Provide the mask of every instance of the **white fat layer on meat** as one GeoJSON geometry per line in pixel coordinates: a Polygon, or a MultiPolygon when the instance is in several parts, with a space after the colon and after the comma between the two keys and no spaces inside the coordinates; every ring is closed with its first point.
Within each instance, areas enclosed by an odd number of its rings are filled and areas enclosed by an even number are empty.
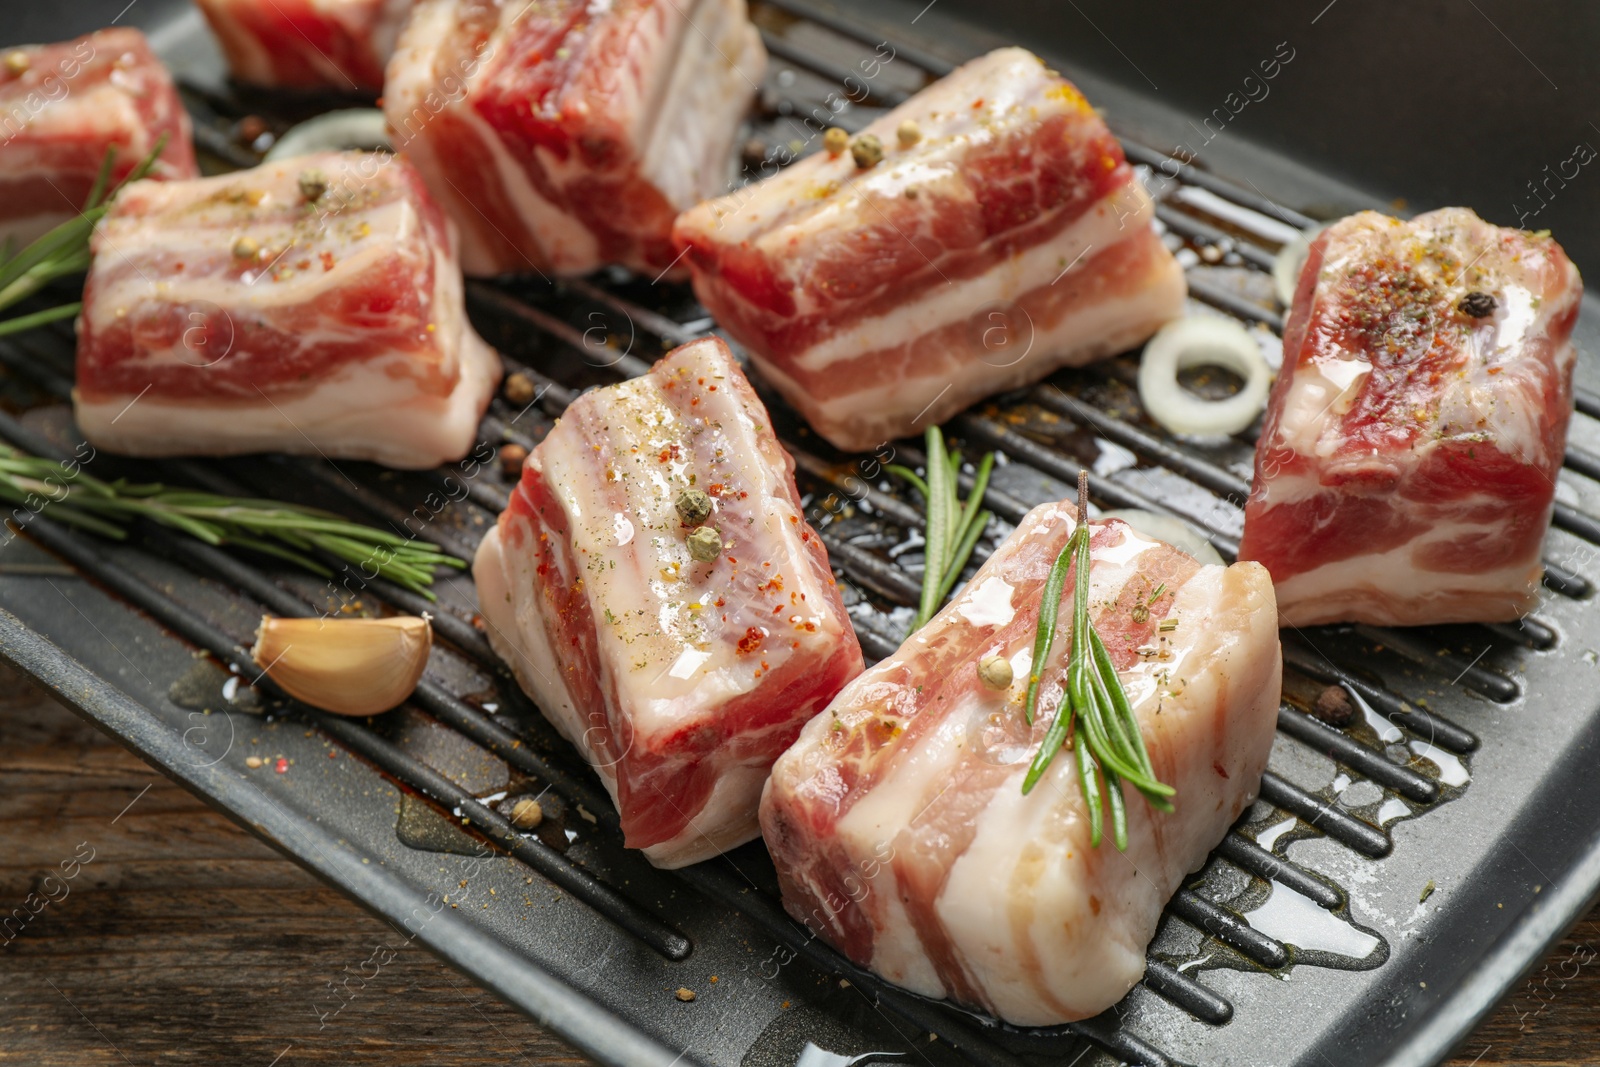
{"type": "Polygon", "coordinates": [[[769,462],[758,439],[772,430],[758,426],[725,377],[715,342],[704,341],[677,357],[700,376],[725,382],[717,393],[705,392],[692,417],[667,400],[660,375],[642,376],[609,389],[604,409],[565,416],[572,432],[551,432],[539,452],[542,469],[568,520],[572,550],[585,564],[585,591],[598,626],[602,663],[622,705],[630,709],[633,728],[645,737],[671,733],[703,712],[754,689],[762,659],[775,671],[792,655],[834,644],[832,626],[809,607],[829,602],[818,576],[814,573],[778,468],[769,462]],[[699,459],[714,449],[736,469],[728,483],[748,497],[722,496],[709,523],[721,531],[725,554],[764,577],[781,579],[783,596],[798,592],[803,598],[777,615],[756,616],[714,577],[727,571],[691,559],[674,501],[685,488],[709,484],[699,459]],[[771,631],[757,655],[739,654],[737,644],[751,624],[771,631]],[[615,534],[619,480],[634,537],[620,545],[615,534]],[[678,453],[664,463],[657,455],[678,453]]]}
{"type": "MultiPolygon", "coordinates": [[[[252,221],[233,202],[219,202],[208,207],[185,208],[185,200],[201,200],[196,185],[169,183],[145,190],[152,208],[133,216],[111,216],[95,233],[95,253],[116,265],[166,253],[176,258],[229,246],[246,237],[273,255],[259,270],[236,276],[229,271],[171,281],[152,277],[141,269],[114,272],[84,314],[99,331],[143,301],[155,298],[217,309],[228,315],[269,314],[298,306],[312,306],[389,256],[396,246],[415,240],[420,224],[414,205],[400,197],[329,223],[305,247],[281,245],[286,228],[282,220],[252,221]],[[312,255],[320,248],[334,249],[338,270],[299,270],[281,280],[271,276],[276,264],[312,255]],[[357,219],[371,229],[368,237],[354,236],[357,219]],[[197,249],[196,233],[203,234],[210,247],[197,249]],[[174,224],[179,213],[191,226],[174,224]]],[[[435,255],[433,306],[437,313],[436,332],[447,337],[461,329],[463,297],[454,258],[442,250],[435,255]]],[[[295,335],[304,349],[313,350],[323,344],[360,342],[369,332],[363,323],[322,315],[295,335]]],[[[123,360],[119,366],[159,369],[202,362],[195,352],[181,347],[144,351],[142,360],[123,360]]],[[[439,371],[448,376],[455,370],[448,349],[439,371]]],[[[299,173],[305,162],[288,160],[277,168],[299,173]]],[[[229,176],[218,189],[251,184],[229,176]]],[[[263,211],[271,210],[273,193],[268,191],[260,203],[263,211]]],[[[253,388],[240,395],[259,398],[253,388]]]]}
{"type": "MultiPolygon", "coordinates": [[[[901,378],[824,401],[816,400],[772,362],[752,352],[752,359],[765,377],[805,414],[817,431],[843,450],[867,449],[940,422],[981,398],[1029,383],[1060,367],[1080,366],[1134,347],[1181,313],[1187,291],[1181,267],[1168,254],[1153,258],[1149,275],[1127,295],[1086,303],[1047,328],[1036,323],[1031,345],[1019,359],[1002,348],[1003,360],[975,344],[965,364],[954,371],[942,363],[923,376],[901,378]],[[915,416],[916,425],[907,425],[906,419],[915,416]]],[[[977,307],[959,293],[973,281],[955,283],[956,293],[939,290],[960,307],[977,307]]]]}
{"type": "Polygon", "coordinates": [[[499,358],[462,319],[458,325],[457,380],[451,392],[443,397],[423,394],[404,376],[409,355],[379,357],[347,364],[304,395],[250,401],[170,400],[121,396],[91,403],[75,396],[75,418],[86,439],[109,452],[136,456],[225,455],[270,451],[368,460],[401,469],[429,469],[464,457],[472,446],[480,417],[500,378],[499,358]]]}
{"type": "MultiPolygon", "coordinates": [[[[1012,301],[1112,247],[1146,231],[1153,216],[1153,202],[1140,184],[1129,182],[1107,196],[1049,240],[1002,261],[981,274],[934,287],[923,296],[830,335],[794,357],[795,364],[805,371],[819,371],[838,361],[853,359],[862,353],[898,346],[906,339],[970,317],[974,308],[989,308],[1012,301]]],[[[1003,364],[1010,353],[1002,351],[991,358],[1003,364]]],[[[992,240],[1005,241],[1012,235],[1005,232],[992,240]]]]}
{"type": "MultiPolygon", "coordinates": [[[[592,751],[583,739],[591,724],[584,722],[570,693],[555,654],[548,641],[536,599],[536,557],[530,552],[506,551],[498,524],[486,534],[473,560],[473,579],[488,638],[499,657],[511,667],[520,685],[537,703],[541,712],[567,740],[590,756],[592,751]]],[[[615,766],[601,762],[593,764],[610,795],[616,800],[615,766]]],[[[514,519],[519,525],[524,539],[538,536],[525,518],[514,519]]]]}
{"type": "Polygon", "coordinates": [[[1144,661],[1121,674],[1159,775],[1178,790],[1178,813],[1164,817],[1158,834],[1140,796],[1128,787],[1129,847],[1119,854],[1108,838],[1092,850],[1076,767],[1070,758],[1058,758],[1030,795],[1020,791],[1028,763],[1021,761],[981,814],[972,846],[954,863],[938,901],[938,913],[969,973],[980,982],[985,998],[1006,1019],[1026,1025],[1059,1021],[1058,1010],[1089,1015],[1117,998],[1144,975],[1145,949],[1166,900],[1251,799],[1271,738],[1270,716],[1276,713],[1276,647],[1265,574],[1207,565],[1177,590],[1170,617],[1181,621],[1166,643],[1170,659],[1144,661]],[[1237,685],[1254,703],[1234,709],[1243,727],[1237,735],[1215,733],[1218,711],[1237,685]],[[1213,762],[1250,776],[1248,791],[1215,773],[1213,762]],[[1026,942],[1039,970],[1015,965],[1018,942],[1026,942]]]}
{"type": "Polygon", "coordinates": [[[1367,553],[1323,565],[1276,583],[1277,601],[1283,625],[1306,626],[1335,621],[1366,621],[1386,625],[1423,625],[1475,621],[1511,621],[1534,609],[1538,603],[1538,585],[1544,567],[1537,546],[1526,556],[1498,568],[1473,572],[1424,572],[1416,565],[1415,554],[1429,545],[1476,534],[1504,536],[1503,523],[1481,526],[1443,521],[1410,542],[1382,553],[1367,553]],[[1431,581],[1418,581],[1426,573],[1431,581]]]}
{"type": "MultiPolygon", "coordinates": [[[[748,240],[771,214],[789,211],[795,202],[815,201],[809,210],[755,239],[758,246],[779,251],[828,231],[850,231],[880,219],[872,203],[874,197],[899,197],[908,185],[936,185],[952,171],[951,163],[1011,128],[1033,124],[1056,113],[1077,113],[1085,104],[1076,93],[1049,92],[1057,81],[1038,58],[1021,48],[1002,48],[971,62],[870,123],[862,132],[876,135],[885,147],[885,160],[865,173],[857,169],[850,154],[815,153],[770,177],[720,200],[701,205],[685,217],[691,227],[716,232],[730,244],[748,240]],[[897,148],[896,128],[907,119],[918,124],[923,138],[910,149],[897,148]],[[833,182],[848,191],[819,197],[818,190],[830,188],[833,182]],[[981,97],[985,106],[974,109],[972,103],[981,97]]],[[[804,298],[796,313],[804,316],[818,309],[804,298]]]]}
{"type": "Polygon", "coordinates": [[[36,110],[19,109],[17,117],[8,116],[7,135],[17,130],[16,118],[25,115],[27,137],[5,145],[5,152],[0,154],[0,175],[25,174],[40,170],[51,171],[48,152],[57,145],[46,142],[45,138],[68,137],[75,141],[118,141],[120,153],[136,152],[142,157],[154,143],[144,135],[145,121],[129,89],[121,86],[114,79],[75,87],[68,81],[69,95],[36,110]],[[120,142],[131,135],[133,139],[131,146],[120,142]]]}
{"type": "Polygon", "coordinates": [[[728,150],[750,100],[763,78],[767,58],[757,30],[748,20],[744,0],[701,0],[687,16],[687,26],[678,27],[677,57],[669,66],[667,81],[652,92],[653,105],[642,107],[634,136],[639,147],[640,170],[674,207],[683,210],[726,190],[728,150]]]}
{"type": "MultiPolygon", "coordinates": [[[[573,217],[539,193],[493,129],[473,109],[467,99],[473,85],[489,65],[489,55],[463,78],[461,72],[448,72],[464,87],[451,95],[442,92],[436,65],[439,52],[454,32],[458,0],[431,0],[418,4],[399,41],[387,73],[384,109],[398,149],[421,170],[434,197],[446,204],[462,229],[461,262],[467,275],[493,275],[504,267],[492,242],[496,232],[495,221],[449,178],[455,164],[440,157],[428,129],[433,116],[445,110],[470,129],[478,142],[493,157],[498,184],[529,231],[538,236],[537,256],[557,270],[585,271],[600,264],[597,238],[573,217]]],[[[515,17],[519,5],[505,5],[502,20],[515,17]]]]}
{"type": "MultiPolygon", "coordinates": [[[[931,804],[937,804],[940,789],[951,784],[966,754],[966,716],[951,713],[915,751],[901,754],[876,787],[860,799],[836,825],[836,834],[859,870],[867,857],[885,853],[902,831],[913,826],[931,804]]],[[[908,920],[897,921],[887,915],[873,946],[872,969],[895,983],[927,996],[942,996],[946,993],[914,927],[908,920]]],[[[903,893],[891,866],[884,868],[871,883],[872,903],[877,906],[899,900],[903,893]]]]}

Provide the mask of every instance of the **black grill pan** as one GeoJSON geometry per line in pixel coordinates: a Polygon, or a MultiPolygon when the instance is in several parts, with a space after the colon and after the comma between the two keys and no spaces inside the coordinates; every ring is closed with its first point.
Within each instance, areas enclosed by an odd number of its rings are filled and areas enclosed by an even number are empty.
{"type": "MultiPolygon", "coordinates": [[[[381,583],[338,585],[151,530],[118,545],[72,534],[40,514],[0,547],[0,653],[168,774],[605,1064],[834,1065],[864,1056],[942,1063],[1425,1064],[1437,1062],[1586,907],[1600,885],[1599,626],[1591,602],[1600,567],[1600,409],[1594,352],[1600,306],[1587,297],[1580,328],[1579,405],[1547,553],[1545,602],[1520,625],[1393,630],[1338,626],[1285,634],[1287,678],[1278,740],[1260,800],[1168,907],[1143,983],[1104,1017],[1047,1031],[1010,1028],[899,992],[852,968],[781,913],[770,863],[758,842],[681,873],[659,873],[620,847],[614,812],[589,772],[520,694],[473,625],[474,593],[464,576],[441,579],[437,607],[381,583]],[[440,641],[424,684],[406,708],[372,721],[341,720],[285,703],[260,686],[243,650],[261,613],[416,610],[434,609],[440,641]],[[1304,708],[1328,684],[1344,686],[1372,710],[1343,731],[1319,723],[1304,708]],[[536,834],[516,834],[500,810],[518,795],[538,795],[549,816],[536,834]]],[[[1428,165],[1449,147],[1371,119],[1419,187],[1411,191],[1368,144],[1342,158],[1293,120],[1312,106],[1290,77],[1318,84],[1333,49],[1375,24],[1357,0],[1288,18],[1275,8],[1202,36],[1191,14],[1144,26],[1129,7],[870,2],[839,11],[774,0],[753,9],[774,58],[743,156],[747,164],[808,132],[803,118],[845,95],[856,101],[832,120],[853,128],[973,53],[1021,42],[1059,63],[1109,115],[1134,162],[1160,167],[1235,58],[1249,66],[1287,36],[1299,51],[1277,78],[1282,110],[1226,132],[1160,191],[1159,219],[1187,259],[1194,301],[1266,331],[1283,326],[1264,272],[1286,231],[1400,194],[1429,200],[1428,165]],[[863,60],[895,56],[867,79],[863,60]],[[1304,161],[1247,139],[1251,130],[1304,161]]],[[[1196,524],[1225,556],[1236,546],[1252,446],[1247,438],[1206,447],[1168,437],[1142,417],[1132,385],[1132,356],[981,404],[948,426],[967,448],[1004,454],[986,502],[1001,519],[984,552],[1035,502],[1062,497],[1080,465],[1092,469],[1095,504],[1166,511],[1196,524]]],[[[484,446],[536,443],[577,391],[642,372],[661,352],[714,326],[685,289],[604,273],[582,283],[519,279],[468,286],[478,329],[539,387],[527,409],[498,398],[480,432],[484,446]]],[[[300,500],[407,530],[468,558],[510,488],[495,464],[400,475],[367,465],[269,457],[138,464],[102,455],[93,471],[300,500]]],[[[917,503],[860,456],[838,455],[773,402],[812,517],[827,543],[868,656],[886,656],[903,633],[918,586],[917,503]]],[[[249,165],[236,123],[253,114],[273,128],[335,102],[250,95],[229,86],[199,17],[185,4],[145,0],[29,12],[0,31],[13,42],[64,37],[119,18],[144,28],[181,77],[210,167],[249,165]]],[[[71,450],[72,334],[64,327],[2,341],[0,438],[38,452],[71,450]]],[[[1493,173],[1451,179],[1495,222],[1493,173]]],[[[1576,185],[1547,218],[1595,204],[1576,185]]],[[[1539,144],[1563,147],[1559,107],[1539,144]]],[[[1553,76],[1567,79],[1564,45],[1551,44],[1553,76]]],[[[899,461],[920,462],[914,442],[898,442],[899,461]]],[[[1590,249],[1582,232],[1569,243],[1581,265],[1590,249]]]]}

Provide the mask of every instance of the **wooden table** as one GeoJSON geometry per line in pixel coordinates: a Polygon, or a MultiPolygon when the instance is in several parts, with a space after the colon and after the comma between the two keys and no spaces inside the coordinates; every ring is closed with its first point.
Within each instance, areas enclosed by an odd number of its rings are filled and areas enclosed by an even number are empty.
{"type": "MultiPolygon", "coordinates": [[[[319,1063],[347,1065],[581,1063],[578,1053],[417,947],[406,948],[370,987],[324,1027],[310,1006],[346,960],[364,959],[389,929],[0,666],[0,899],[7,913],[63,862],[92,854],[60,898],[49,904],[8,944],[0,933],[0,1063],[128,1067],[153,1063],[287,1067],[319,1063]]],[[[1578,1065],[1600,1062],[1600,915],[1598,908],[1551,955],[1549,961],[1462,1046],[1452,1066],[1510,1064],[1578,1065]]]]}

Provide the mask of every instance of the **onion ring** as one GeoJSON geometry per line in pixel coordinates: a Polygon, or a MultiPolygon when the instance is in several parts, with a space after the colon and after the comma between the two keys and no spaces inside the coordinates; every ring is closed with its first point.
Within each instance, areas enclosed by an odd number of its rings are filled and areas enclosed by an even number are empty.
{"type": "Polygon", "coordinates": [[[1272,375],[1255,337],[1236,321],[1212,316],[1193,316],[1167,323],[1146,345],[1138,373],[1138,391],[1146,411],[1157,422],[1175,434],[1230,435],[1247,428],[1265,408],[1272,375]],[[1219,366],[1243,377],[1244,385],[1236,394],[1220,401],[1207,401],[1185,390],[1176,380],[1179,371],[1197,366],[1219,366]]]}
{"type": "Polygon", "coordinates": [[[332,111],[315,117],[293,127],[284,133],[264,156],[264,162],[274,162],[325,150],[366,149],[393,150],[383,112],[376,109],[361,108],[332,111]]]}

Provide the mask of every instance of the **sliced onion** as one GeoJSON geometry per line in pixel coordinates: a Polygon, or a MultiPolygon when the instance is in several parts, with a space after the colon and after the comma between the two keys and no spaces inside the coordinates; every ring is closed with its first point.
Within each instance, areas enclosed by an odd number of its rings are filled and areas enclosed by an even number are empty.
{"type": "Polygon", "coordinates": [[[1102,518],[1120,518],[1138,532],[1154,539],[1165,543],[1191,556],[1202,564],[1224,564],[1223,559],[1206,538],[1190,525],[1174,517],[1137,509],[1121,509],[1102,512],[1102,518]]]}
{"type": "Polygon", "coordinates": [[[1264,409],[1272,375],[1258,343],[1249,331],[1232,320],[1211,316],[1193,316],[1168,323],[1146,345],[1139,369],[1138,388],[1144,407],[1153,419],[1175,434],[1229,435],[1247,428],[1264,409]],[[1219,401],[1204,400],[1184,389],[1176,378],[1180,371],[1199,366],[1215,366],[1230,370],[1244,379],[1244,385],[1236,394],[1219,401]]]}
{"type": "Polygon", "coordinates": [[[315,117],[293,127],[282,136],[265,155],[265,161],[272,162],[322,151],[354,149],[374,149],[392,150],[386,121],[381,110],[364,108],[332,111],[315,117]]]}
{"type": "Polygon", "coordinates": [[[1311,243],[1327,226],[1320,225],[1308,229],[1297,235],[1284,244],[1275,258],[1272,269],[1273,282],[1276,295],[1282,305],[1287,308],[1292,304],[1301,272],[1308,258],[1311,243]]]}

